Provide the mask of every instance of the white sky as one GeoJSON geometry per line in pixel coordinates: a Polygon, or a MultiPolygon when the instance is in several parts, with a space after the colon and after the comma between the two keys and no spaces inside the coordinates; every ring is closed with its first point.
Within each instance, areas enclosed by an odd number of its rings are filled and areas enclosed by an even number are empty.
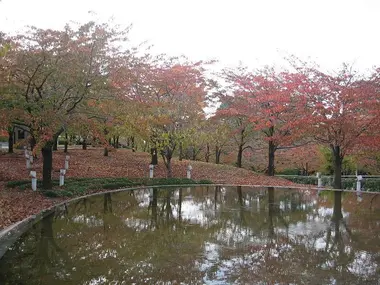
{"type": "Polygon", "coordinates": [[[380,43],[378,17],[380,10],[380,0],[254,0],[236,0],[232,1],[216,0],[110,0],[106,1],[90,0],[0,0],[0,30],[6,32],[18,30],[27,24],[43,28],[61,28],[70,20],[85,22],[95,18],[87,12],[92,11],[96,13],[96,18],[105,21],[113,16],[116,22],[126,26],[132,23],[131,41],[135,44],[147,40],[154,45],[153,51],[176,55],[184,54],[193,60],[206,59],[219,59],[223,65],[236,65],[240,61],[251,67],[267,64],[284,64],[282,59],[288,52],[304,59],[309,57],[328,69],[336,69],[342,62],[355,63],[355,67],[363,70],[380,64],[380,43]]]}

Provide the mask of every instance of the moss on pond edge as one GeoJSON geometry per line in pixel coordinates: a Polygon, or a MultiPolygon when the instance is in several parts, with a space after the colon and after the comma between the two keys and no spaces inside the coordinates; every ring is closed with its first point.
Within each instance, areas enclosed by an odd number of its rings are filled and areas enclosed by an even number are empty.
{"type": "MultiPolygon", "coordinates": [[[[200,180],[198,181],[186,178],[71,178],[65,180],[65,185],[60,187],[58,180],[53,180],[53,189],[49,190],[41,190],[42,181],[37,181],[37,188],[40,193],[47,197],[70,197],[79,196],[94,192],[120,189],[132,187],[143,186],[175,185],[186,185],[209,184],[213,184],[213,182],[209,180],[200,180]]],[[[16,188],[19,190],[25,190],[30,188],[31,182],[28,180],[21,180],[17,181],[10,181],[5,185],[9,188],[16,188]]]]}

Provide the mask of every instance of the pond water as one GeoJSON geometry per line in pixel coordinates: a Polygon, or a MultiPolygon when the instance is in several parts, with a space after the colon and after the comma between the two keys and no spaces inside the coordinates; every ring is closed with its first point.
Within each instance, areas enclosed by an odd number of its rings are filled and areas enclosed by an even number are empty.
{"type": "Polygon", "coordinates": [[[309,190],[208,186],[210,187],[145,189],[104,194],[83,199],[61,207],[28,230],[5,254],[0,260],[0,284],[84,284],[88,285],[103,284],[380,284],[380,206],[380,196],[365,194],[359,200],[354,193],[330,192],[316,192],[309,190]]]}

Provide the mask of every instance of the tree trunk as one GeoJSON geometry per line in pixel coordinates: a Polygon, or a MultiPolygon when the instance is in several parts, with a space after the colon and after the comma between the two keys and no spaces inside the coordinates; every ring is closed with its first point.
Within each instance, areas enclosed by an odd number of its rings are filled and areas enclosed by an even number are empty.
{"type": "Polygon", "coordinates": [[[58,149],[58,137],[54,137],[53,140],[54,140],[53,147],[52,146],[53,151],[57,151],[58,149]]]}
{"type": "Polygon", "coordinates": [[[149,164],[156,165],[158,164],[158,159],[157,148],[151,148],[151,163],[149,164]]]}
{"type": "Polygon", "coordinates": [[[119,148],[119,136],[116,136],[115,147],[115,148],[119,148]]]}
{"type": "Polygon", "coordinates": [[[44,143],[46,144],[42,147],[43,165],[43,175],[42,188],[46,190],[52,188],[52,164],[53,158],[52,151],[52,147],[54,143],[53,141],[51,141],[44,143]]]}
{"type": "Polygon", "coordinates": [[[244,145],[240,144],[238,149],[237,162],[236,164],[238,168],[241,168],[242,166],[242,158],[243,150],[243,146],[244,145]]]}
{"type": "Polygon", "coordinates": [[[171,158],[167,158],[167,160],[165,164],[167,169],[167,178],[171,178],[173,177],[172,172],[171,158]]]}
{"type": "Polygon", "coordinates": [[[83,139],[82,146],[82,150],[87,150],[87,144],[86,139],[83,139]]]}
{"type": "Polygon", "coordinates": [[[179,161],[182,161],[183,159],[183,144],[182,140],[179,144],[179,161]]]}
{"type": "Polygon", "coordinates": [[[67,153],[68,151],[68,136],[66,132],[65,134],[65,138],[64,149],[64,153],[67,153]]]}
{"type": "Polygon", "coordinates": [[[341,155],[340,146],[331,146],[333,156],[334,170],[334,186],[333,184],[334,189],[342,189],[342,173],[341,175],[342,170],[342,166],[343,156],[341,155]]]}
{"type": "Polygon", "coordinates": [[[240,132],[240,140],[238,148],[237,160],[236,165],[239,168],[243,167],[242,166],[242,157],[244,149],[245,141],[244,143],[245,132],[245,128],[242,128],[240,132]]]}
{"type": "Polygon", "coordinates": [[[172,164],[171,166],[172,150],[168,147],[166,147],[165,151],[162,151],[162,155],[164,162],[165,165],[167,170],[167,178],[172,178],[172,164]]]}
{"type": "Polygon", "coordinates": [[[62,133],[64,130],[62,127],[53,137],[53,150],[56,151],[57,151],[58,147],[58,141],[59,137],[62,133]]]}
{"type": "Polygon", "coordinates": [[[196,150],[194,146],[191,147],[192,151],[192,155],[191,160],[195,161],[196,159],[196,150]]]}
{"type": "Polygon", "coordinates": [[[14,143],[13,136],[14,128],[12,127],[10,128],[8,128],[8,153],[13,153],[14,151],[14,146],[13,148],[14,143]]]}
{"type": "Polygon", "coordinates": [[[221,149],[219,146],[216,146],[215,149],[215,163],[218,164],[220,163],[221,149]]]}
{"type": "Polygon", "coordinates": [[[210,156],[211,155],[210,150],[210,146],[208,142],[206,145],[205,160],[208,164],[210,156]]]}
{"type": "Polygon", "coordinates": [[[133,152],[135,152],[135,139],[132,135],[131,137],[131,147],[133,152]]]}
{"type": "Polygon", "coordinates": [[[109,150],[108,152],[108,147],[105,147],[104,150],[104,156],[108,156],[109,150]]]}
{"type": "Polygon", "coordinates": [[[35,137],[31,134],[30,142],[31,150],[32,151],[33,151],[36,145],[36,141],[35,137]]]}
{"type": "Polygon", "coordinates": [[[268,176],[274,176],[275,172],[275,155],[276,147],[273,141],[269,141],[268,146],[268,176]]]}

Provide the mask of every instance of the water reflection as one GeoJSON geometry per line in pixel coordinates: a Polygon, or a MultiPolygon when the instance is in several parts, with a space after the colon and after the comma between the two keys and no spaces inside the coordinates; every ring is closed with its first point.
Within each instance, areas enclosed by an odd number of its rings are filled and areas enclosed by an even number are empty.
{"type": "Polygon", "coordinates": [[[80,200],[68,206],[64,206],[35,225],[12,247],[0,261],[0,284],[175,284],[297,284],[379,284],[380,238],[379,210],[374,205],[374,196],[362,195],[362,201],[358,202],[355,194],[336,192],[312,192],[287,189],[209,186],[211,187],[151,189],[100,195],[80,200]]]}

